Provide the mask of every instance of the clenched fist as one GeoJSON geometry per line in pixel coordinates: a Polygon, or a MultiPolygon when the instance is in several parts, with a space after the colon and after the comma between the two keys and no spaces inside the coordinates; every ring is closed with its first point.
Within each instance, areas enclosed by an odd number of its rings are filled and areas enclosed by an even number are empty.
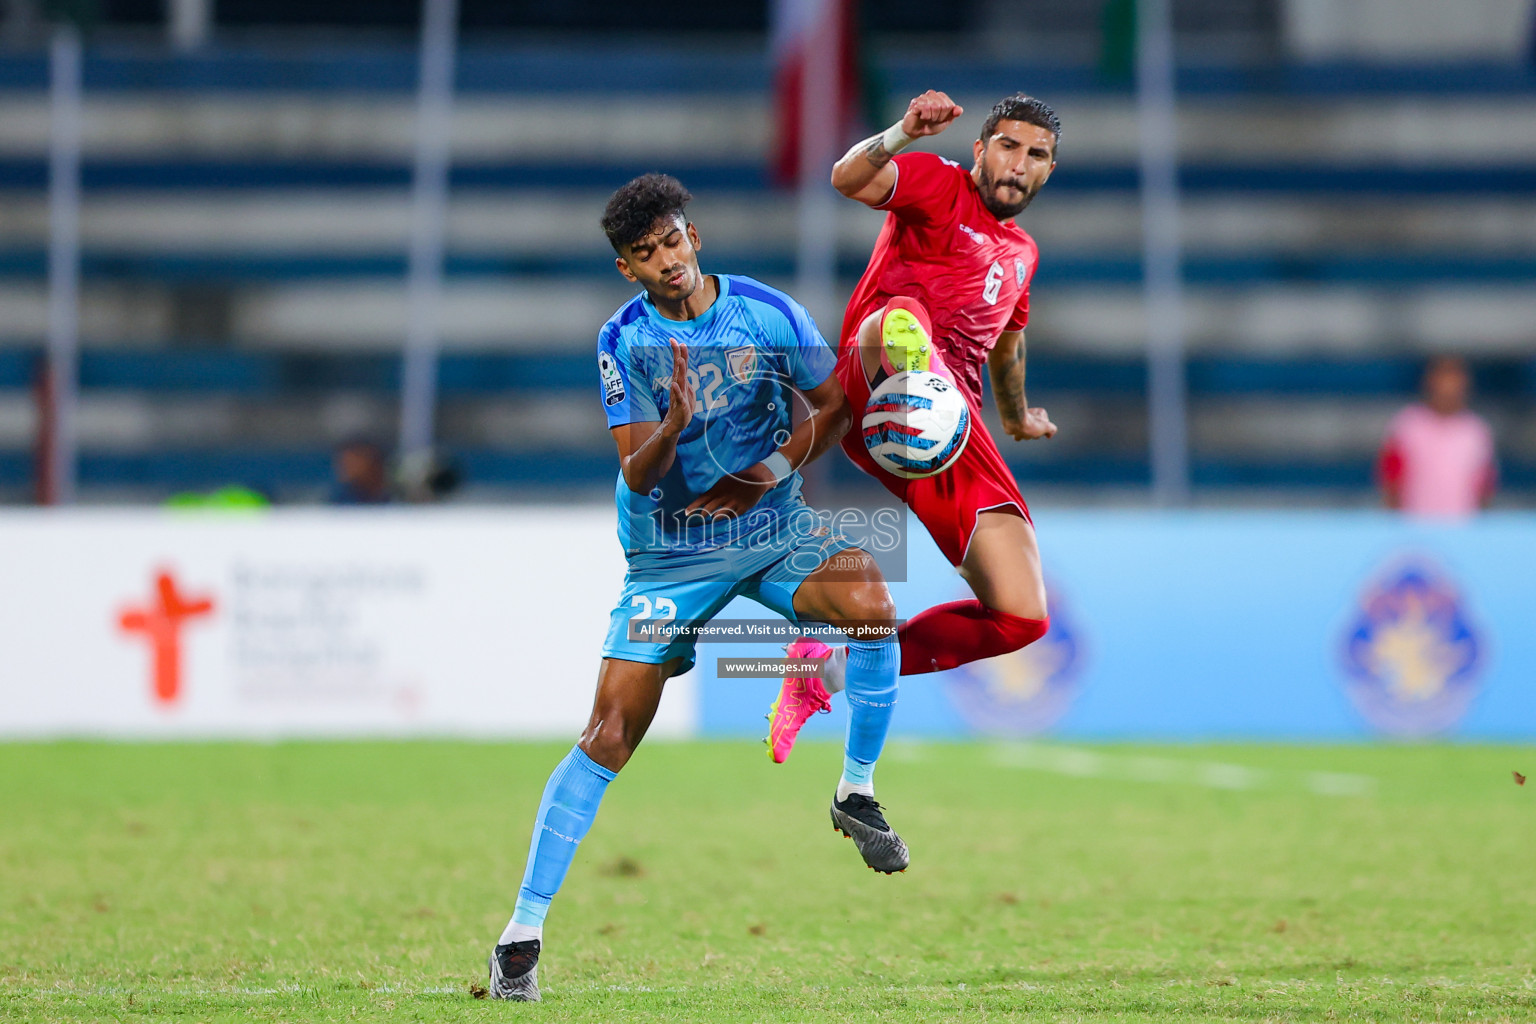
{"type": "Polygon", "coordinates": [[[929,90],[910,101],[901,123],[901,129],[907,136],[914,138],[939,134],[952,122],[963,114],[963,108],[957,104],[944,92],[929,90]]]}

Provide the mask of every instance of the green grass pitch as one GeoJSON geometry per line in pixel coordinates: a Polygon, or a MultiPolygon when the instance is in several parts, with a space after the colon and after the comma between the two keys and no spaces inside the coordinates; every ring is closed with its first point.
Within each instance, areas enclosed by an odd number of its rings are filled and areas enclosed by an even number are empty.
{"type": "Polygon", "coordinates": [[[474,1000],[487,952],[510,912],[542,783],[567,744],[373,743],[199,744],[195,745],[0,744],[0,1019],[126,1021],[536,1020],[541,1021],[1536,1021],[1536,784],[1517,786],[1511,771],[1536,773],[1536,748],[1458,746],[1118,746],[893,744],[878,773],[880,796],[913,850],[913,869],[891,878],[869,872],[826,819],[839,750],[810,743],[777,768],[751,742],[648,743],[612,787],[546,927],[542,1005],[474,1000]]]}

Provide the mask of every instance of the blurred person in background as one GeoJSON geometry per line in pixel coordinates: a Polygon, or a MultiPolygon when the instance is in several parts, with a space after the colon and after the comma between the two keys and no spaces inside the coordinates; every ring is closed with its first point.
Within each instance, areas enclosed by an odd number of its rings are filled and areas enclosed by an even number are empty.
{"type": "Polygon", "coordinates": [[[336,505],[375,505],[388,503],[393,499],[386,454],[382,446],[368,439],[354,438],[338,446],[333,457],[333,483],[329,502],[336,505]]]}
{"type": "Polygon", "coordinates": [[[1378,477],[1386,506],[1415,515],[1446,517],[1468,517],[1489,504],[1497,484],[1497,467],[1492,432],[1485,419],[1467,408],[1472,381],[1466,364],[1460,357],[1444,356],[1431,359],[1424,372],[1421,385],[1423,401],[1404,408],[1391,421],[1378,461],[1378,477]]]}
{"type": "Polygon", "coordinates": [[[420,504],[444,501],[460,487],[463,475],[459,463],[451,457],[439,451],[429,450],[402,458],[395,476],[400,498],[406,502],[420,504]]]}
{"type": "Polygon", "coordinates": [[[166,502],[167,507],[186,510],[194,509],[239,511],[268,508],[273,502],[271,494],[266,490],[241,484],[230,484],[210,492],[180,492],[171,496],[166,502]]]}

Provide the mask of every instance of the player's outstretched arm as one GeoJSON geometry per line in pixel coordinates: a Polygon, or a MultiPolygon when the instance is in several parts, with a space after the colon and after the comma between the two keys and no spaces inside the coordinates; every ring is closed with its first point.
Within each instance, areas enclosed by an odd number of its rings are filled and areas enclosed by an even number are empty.
{"type": "Polygon", "coordinates": [[[660,422],[646,421],[629,423],[612,428],[612,433],[619,448],[622,472],[627,486],[636,493],[649,493],[668,472],[676,456],[677,439],[692,419],[694,396],[687,379],[688,352],[686,347],[673,339],[669,339],[673,357],[668,409],[660,422]]]}
{"type": "Polygon", "coordinates": [[[938,134],[963,113],[963,109],[942,92],[930,90],[911,100],[902,120],[879,134],[857,143],[833,166],[831,182],[841,194],[872,206],[878,206],[888,200],[896,183],[896,170],[889,165],[893,156],[918,138],[938,134]]]}
{"type": "Polygon", "coordinates": [[[1014,439],[1019,441],[1053,437],[1057,431],[1056,425],[1051,422],[1045,409],[1028,407],[1025,395],[1025,343],[1023,331],[1006,331],[1001,334],[988,359],[992,387],[1004,431],[1014,439]]]}
{"type": "Polygon", "coordinates": [[[771,489],[791,473],[818,457],[841,439],[852,424],[852,409],[836,376],[832,375],[805,395],[813,413],[798,425],[788,440],[765,460],[721,477],[717,483],[693,502],[688,509],[710,515],[741,515],[749,510],[771,489]]]}

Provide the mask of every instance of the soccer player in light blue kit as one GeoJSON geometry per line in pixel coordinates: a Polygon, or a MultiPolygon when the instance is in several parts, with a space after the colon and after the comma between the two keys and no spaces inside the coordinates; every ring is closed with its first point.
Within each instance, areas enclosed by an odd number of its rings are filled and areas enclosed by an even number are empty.
{"type": "Polygon", "coordinates": [[[797,468],[829,449],[851,425],[852,412],[833,370],[835,358],[804,308],[784,294],[745,277],[701,274],[697,228],[683,214],[690,195],[674,177],[649,173],[630,182],[611,196],[602,221],[622,276],[645,289],[603,325],[596,353],[601,397],[622,463],[616,486],[619,532],[629,563],[628,576],[610,621],[592,714],[578,743],[551,775],[543,794],[514,913],[489,960],[490,995],[503,999],[538,1000],[536,969],[546,914],[607,787],[631,757],[656,713],[665,680],[694,666],[695,638],[680,627],[708,623],[733,597],[747,596],[794,622],[832,622],[850,638],[846,677],[849,716],[843,772],[831,808],[833,825],[854,841],[868,866],[888,874],[908,867],[908,850],[875,803],[872,776],[895,706],[899,660],[894,603],[871,556],[827,528],[803,501],[797,468]],[[793,428],[790,411],[801,392],[812,413],[793,428]]]}

